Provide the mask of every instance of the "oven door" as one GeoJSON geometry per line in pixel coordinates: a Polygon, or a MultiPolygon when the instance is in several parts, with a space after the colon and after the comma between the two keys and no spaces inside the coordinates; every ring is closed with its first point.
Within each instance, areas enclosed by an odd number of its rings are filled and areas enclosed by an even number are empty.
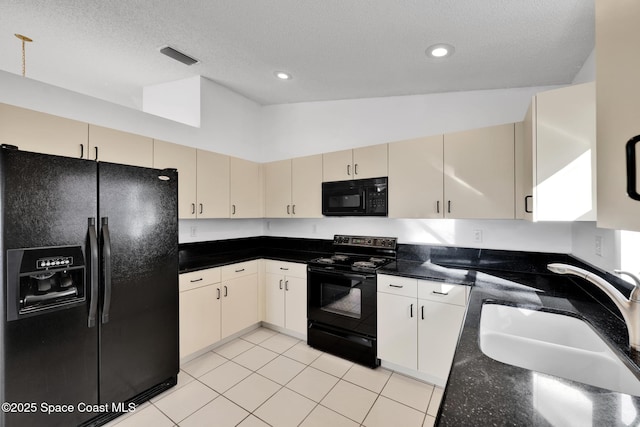
{"type": "Polygon", "coordinates": [[[309,267],[307,276],[308,288],[308,317],[309,321],[331,326],[370,337],[376,337],[377,316],[376,311],[376,274],[341,272],[321,268],[309,267]]]}

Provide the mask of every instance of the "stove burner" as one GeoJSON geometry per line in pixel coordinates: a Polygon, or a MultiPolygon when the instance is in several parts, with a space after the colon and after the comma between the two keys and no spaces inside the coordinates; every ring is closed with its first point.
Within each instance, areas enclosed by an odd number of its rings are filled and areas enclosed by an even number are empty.
{"type": "Polygon", "coordinates": [[[335,261],[331,258],[320,258],[316,260],[318,263],[327,264],[333,264],[335,261]]]}
{"type": "Polygon", "coordinates": [[[335,254],[331,256],[331,259],[335,261],[344,261],[348,260],[349,257],[346,255],[341,255],[335,254]]]}
{"type": "Polygon", "coordinates": [[[353,267],[366,268],[373,268],[377,265],[373,262],[367,261],[357,261],[353,263],[353,267]]]}
{"type": "Polygon", "coordinates": [[[388,260],[381,258],[372,257],[368,260],[372,263],[378,264],[381,263],[385,262],[388,260]]]}

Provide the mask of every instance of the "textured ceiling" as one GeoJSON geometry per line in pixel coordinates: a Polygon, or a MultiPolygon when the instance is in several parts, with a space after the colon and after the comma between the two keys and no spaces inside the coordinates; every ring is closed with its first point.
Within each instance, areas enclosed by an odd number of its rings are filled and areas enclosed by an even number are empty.
{"type": "Polygon", "coordinates": [[[34,39],[27,47],[27,77],[136,108],[141,106],[142,87],[197,75],[210,79],[262,104],[270,104],[500,88],[563,84],[570,83],[594,47],[594,0],[193,0],[0,0],[0,69],[15,73],[21,73],[20,43],[13,33],[22,33],[34,39]],[[455,45],[455,54],[446,61],[430,61],[423,52],[435,42],[455,45]],[[188,67],[160,54],[159,48],[170,45],[200,60],[199,64],[188,67]],[[278,69],[293,74],[293,81],[279,81],[272,75],[278,69]]]}

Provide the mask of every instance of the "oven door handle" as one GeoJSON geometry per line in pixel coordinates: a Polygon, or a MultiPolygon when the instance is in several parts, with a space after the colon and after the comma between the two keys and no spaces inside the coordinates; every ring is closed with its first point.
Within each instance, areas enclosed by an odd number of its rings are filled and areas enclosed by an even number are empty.
{"type": "Polygon", "coordinates": [[[357,274],[339,271],[329,271],[321,268],[317,268],[309,267],[307,271],[314,273],[319,273],[327,275],[339,276],[343,278],[353,279],[358,280],[364,280],[374,278],[377,276],[374,274],[357,274]]]}

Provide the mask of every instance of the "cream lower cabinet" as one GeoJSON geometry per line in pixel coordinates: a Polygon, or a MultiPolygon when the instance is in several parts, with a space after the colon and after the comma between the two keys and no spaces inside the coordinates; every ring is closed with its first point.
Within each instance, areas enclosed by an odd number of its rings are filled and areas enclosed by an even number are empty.
{"type": "Polygon", "coordinates": [[[180,274],[179,281],[179,309],[180,349],[179,353],[181,359],[206,348],[220,340],[221,336],[221,297],[220,292],[221,268],[213,268],[200,271],[180,274]]]}
{"type": "Polygon", "coordinates": [[[61,156],[89,159],[88,136],[88,124],[40,112],[0,103],[0,144],[5,144],[17,146],[21,150],[61,156]]]}
{"type": "Polygon", "coordinates": [[[146,137],[117,130],[89,124],[89,159],[100,161],[152,168],[154,163],[153,152],[153,139],[146,137]]]}
{"type": "Polygon", "coordinates": [[[293,331],[306,338],[307,332],[307,293],[306,264],[293,263],[280,261],[266,260],[265,289],[265,322],[293,331]]]}
{"type": "Polygon", "coordinates": [[[256,260],[221,267],[221,338],[225,338],[243,329],[253,325],[259,321],[258,314],[258,261],[256,260]]]}
{"type": "Polygon", "coordinates": [[[503,125],[447,134],[444,135],[444,218],[507,219],[515,219],[515,172],[514,167],[515,135],[514,124],[503,125]]]}
{"type": "Polygon", "coordinates": [[[382,360],[415,372],[419,377],[437,385],[444,386],[448,377],[457,341],[464,318],[469,290],[467,286],[456,285],[394,276],[378,275],[378,357],[382,360]]]}

